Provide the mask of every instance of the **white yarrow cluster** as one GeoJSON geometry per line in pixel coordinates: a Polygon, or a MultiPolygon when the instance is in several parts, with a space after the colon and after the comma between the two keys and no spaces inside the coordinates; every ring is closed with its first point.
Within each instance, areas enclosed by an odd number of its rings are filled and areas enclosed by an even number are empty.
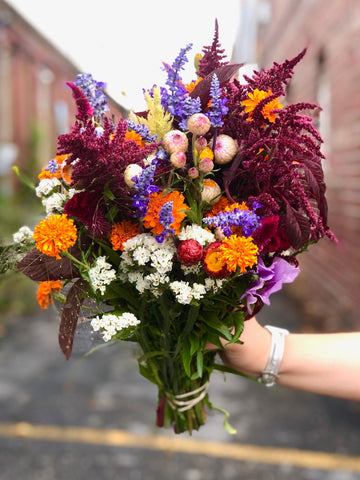
{"type": "Polygon", "coordinates": [[[182,230],[178,236],[178,239],[182,241],[191,239],[195,239],[199,242],[201,246],[204,246],[211,243],[215,241],[215,237],[214,234],[196,224],[192,224],[187,226],[182,230]]]}
{"type": "Polygon", "coordinates": [[[100,317],[98,316],[91,320],[91,325],[94,331],[98,331],[101,330],[103,339],[106,342],[110,340],[117,332],[129,327],[135,326],[139,324],[140,322],[135,315],[129,312],[126,312],[118,316],[114,314],[106,314],[100,317]]]}
{"type": "Polygon", "coordinates": [[[54,193],[48,197],[43,197],[42,199],[42,203],[45,208],[46,212],[48,215],[53,214],[58,214],[63,212],[65,203],[67,199],[67,198],[64,194],[60,193],[54,193]]]}
{"type": "Polygon", "coordinates": [[[33,231],[27,226],[22,226],[17,232],[13,234],[13,241],[16,243],[23,243],[32,239],[33,235],[33,231]]]}
{"type": "Polygon", "coordinates": [[[159,292],[158,287],[164,284],[169,283],[170,279],[168,275],[171,271],[173,267],[173,259],[176,253],[175,247],[171,239],[166,237],[162,244],[157,242],[154,236],[149,233],[142,233],[128,240],[124,243],[124,250],[121,257],[121,263],[120,267],[121,271],[120,279],[125,282],[128,281],[133,284],[140,293],[144,293],[146,290],[150,290],[153,295],[158,296],[159,292]]]}
{"type": "Polygon", "coordinates": [[[116,270],[112,269],[112,265],[106,261],[106,256],[101,256],[96,259],[95,266],[89,269],[88,273],[90,278],[91,284],[94,290],[100,290],[101,294],[104,294],[106,290],[106,286],[108,286],[112,281],[116,279],[116,270]]]}
{"type": "Polygon", "coordinates": [[[189,304],[193,299],[200,300],[205,295],[207,291],[204,284],[194,283],[190,286],[189,282],[181,281],[175,281],[169,284],[170,288],[174,294],[177,301],[182,304],[189,304]]]}
{"type": "Polygon", "coordinates": [[[42,179],[39,183],[39,184],[36,188],[36,195],[40,198],[49,196],[52,192],[60,186],[61,186],[61,183],[59,179],[55,177],[51,178],[45,179],[42,179]]]}

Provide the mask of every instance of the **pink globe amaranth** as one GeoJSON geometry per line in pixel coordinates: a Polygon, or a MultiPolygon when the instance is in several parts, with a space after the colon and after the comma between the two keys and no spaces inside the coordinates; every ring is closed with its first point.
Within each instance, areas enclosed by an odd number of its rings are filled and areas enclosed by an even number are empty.
{"type": "Polygon", "coordinates": [[[209,118],[205,115],[201,113],[196,113],[198,114],[194,114],[188,119],[187,126],[188,130],[195,135],[202,135],[206,134],[209,130],[211,126],[211,123],[209,118]]]}
{"type": "Polygon", "coordinates": [[[197,152],[201,152],[203,150],[207,147],[207,141],[205,137],[198,137],[195,141],[195,150],[196,148],[197,152]]]}
{"type": "Polygon", "coordinates": [[[210,158],[206,157],[204,158],[202,158],[199,163],[199,171],[203,173],[208,173],[213,170],[214,166],[214,162],[210,158]]]}
{"type": "Polygon", "coordinates": [[[183,168],[186,164],[186,155],[185,153],[181,151],[177,151],[177,152],[172,153],[170,157],[170,163],[176,168],[183,168]]]}
{"type": "Polygon", "coordinates": [[[203,249],[201,245],[197,240],[192,239],[188,239],[183,241],[178,245],[177,252],[177,256],[180,263],[184,265],[189,266],[193,265],[197,263],[202,259],[203,253],[203,249]]]}
{"type": "Polygon", "coordinates": [[[185,133],[179,130],[172,130],[165,134],[162,140],[162,145],[166,152],[170,155],[175,152],[185,152],[188,147],[188,139],[185,133]]]}
{"type": "MultiPolygon", "coordinates": [[[[215,163],[220,164],[224,164],[229,163],[233,159],[237,152],[238,148],[236,141],[230,136],[223,134],[221,134],[217,137],[214,151],[215,163]]],[[[211,139],[210,143],[211,149],[212,147],[213,141],[211,139]]]]}
{"type": "Polygon", "coordinates": [[[199,172],[197,168],[193,167],[191,167],[190,169],[189,167],[188,173],[187,171],[189,177],[192,179],[195,179],[199,177],[199,172]]]}

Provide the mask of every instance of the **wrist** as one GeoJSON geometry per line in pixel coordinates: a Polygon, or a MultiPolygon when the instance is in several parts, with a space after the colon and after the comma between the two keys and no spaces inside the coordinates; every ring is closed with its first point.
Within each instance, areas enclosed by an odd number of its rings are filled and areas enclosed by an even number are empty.
{"type": "Polygon", "coordinates": [[[289,334],[288,330],[277,327],[266,325],[265,329],[269,331],[271,335],[271,346],[270,351],[267,362],[259,377],[258,376],[258,381],[268,387],[274,386],[278,378],[281,365],[283,358],[285,346],[285,337],[289,334]]]}

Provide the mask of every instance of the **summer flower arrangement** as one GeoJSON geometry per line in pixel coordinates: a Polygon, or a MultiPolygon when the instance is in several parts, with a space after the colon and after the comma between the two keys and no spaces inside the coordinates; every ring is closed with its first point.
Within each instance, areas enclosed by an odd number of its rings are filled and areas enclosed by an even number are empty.
{"type": "Polygon", "coordinates": [[[197,429],[206,422],[206,406],[211,407],[207,390],[212,370],[232,371],[215,363],[216,351],[206,349],[208,341],[221,349],[223,344],[240,343],[244,322],[268,303],[270,294],[295,279],[299,271],[297,255],[324,236],[333,237],[327,225],[327,209],[320,151],[321,139],[310,118],[299,112],[318,107],[307,102],[284,106],[279,101],[304,51],[290,61],[256,72],[242,84],[235,77],[240,65],[229,64],[219,42],[217,22],[213,42],[195,57],[196,80],[186,85],[180,76],[192,45],[183,48],[172,65],[164,64],[166,84],[144,91],[147,109],[115,122],[109,112],[103,83],[94,81],[90,74],[79,74],[75,83],[68,83],[77,105],[76,121],[70,133],[59,136],[57,154],[41,171],[36,192],[48,214],[32,231],[24,226],[14,235],[15,244],[7,249],[18,257],[27,252],[15,266],[39,285],[37,296],[40,307],[47,308],[54,300],[63,304],[59,333],[59,344],[66,357],[70,358],[78,320],[84,307],[91,309],[92,329],[100,332],[105,342],[133,341],[142,348],[138,360],[140,373],[158,386],[157,426],[173,426],[176,433],[197,429]]]}

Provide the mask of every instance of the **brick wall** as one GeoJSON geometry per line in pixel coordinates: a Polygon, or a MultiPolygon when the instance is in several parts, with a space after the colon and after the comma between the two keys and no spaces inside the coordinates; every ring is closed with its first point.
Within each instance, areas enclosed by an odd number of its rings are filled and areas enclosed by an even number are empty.
{"type": "Polygon", "coordinates": [[[259,43],[260,65],[268,68],[274,61],[279,62],[293,57],[307,46],[307,55],[296,68],[294,78],[289,87],[290,102],[305,101],[321,103],[324,108],[320,118],[320,130],[325,141],[324,148],[327,158],[324,165],[329,211],[329,225],[340,241],[337,247],[325,238],[300,257],[301,275],[288,291],[294,293],[304,311],[304,324],[308,328],[327,330],[360,329],[359,310],[360,278],[360,247],[359,243],[360,227],[360,2],[356,0],[270,0],[272,12],[271,20],[261,31],[259,43]]]}
{"type": "MultiPolygon", "coordinates": [[[[79,70],[61,53],[4,1],[0,1],[0,145],[11,144],[17,146],[18,152],[15,162],[21,168],[26,168],[30,161],[35,162],[37,168],[42,166],[56,154],[57,136],[69,130],[74,121],[75,115],[75,106],[70,89],[66,85],[66,81],[74,81],[79,70]]],[[[111,111],[117,119],[121,118],[126,111],[110,98],[109,103],[111,111]]],[[[10,172],[7,181],[9,185],[14,177],[10,172]]]]}

